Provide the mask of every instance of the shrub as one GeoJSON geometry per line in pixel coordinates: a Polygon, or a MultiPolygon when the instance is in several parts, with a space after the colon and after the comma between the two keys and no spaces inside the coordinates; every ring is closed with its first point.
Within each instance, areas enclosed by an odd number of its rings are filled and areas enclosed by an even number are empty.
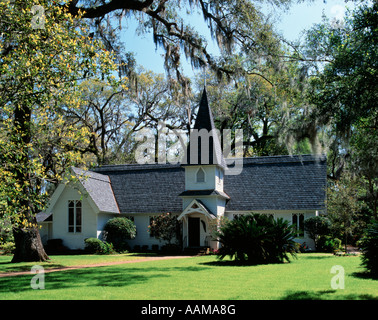
{"type": "Polygon", "coordinates": [[[109,254],[113,252],[113,245],[109,243],[99,240],[101,239],[95,238],[89,238],[85,239],[85,249],[88,253],[95,254],[109,254]]]}
{"type": "Polygon", "coordinates": [[[181,234],[182,228],[182,221],[177,220],[177,216],[173,215],[170,213],[165,213],[160,215],[153,218],[149,227],[149,231],[151,235],[160,240],[166,241],[170,245],[174,239],[179,245],[182,238],[181,234]]]}
{"type": "Polygon", "coordinates": [[[109,220],[106,224],[104,228],[104,239],[108,242],[113,244],[115,250],[119,252],[123,252],[130,249],[129,244],[128,246],[127,240],[134,239],[136,235],[136,227],[134,223],[129,219],[122,217],[117,217],[109,220]]]}
{"type": "Polygon", "coordinates": [[[274,220],[273,217],[261,214],[251,214],[247,215],[243,215],[238,218],[228,222],[220,228],[216,235],[222,245],[217,254],[221,260],[227,255],[239,261],[252,264],[267,263],[277,263],[287,261],[289,262],[289,254],[295,256],[297,246],[294,241],[295,235],[291,226],[288,221],[285,221],[281,218],[274,220]]]}
{"type": "Polygon", "coordinates": [[[335,252],[341,250],[342,246],[342,242],[340,239],[331,237],[332,236],[326,236],[322,235],[324,236],[320,236],[317,242],[317,250],[321,252],[328,252],[330,253],[335,252]]]}
{"type": "Polygon", "coordinates": [[[314,216],[316,217],[311,217],[305,220],[304,224],[305,230],[308,234],[310,238],[314,240],[316,250],[319,250],[318,246],[318,242],[320,238],[320,237],[324,236],[329,235],[329,234],[331,230],[331,224],[330,220],[326,217],[322,216],[314,216]]]}
{"type": "Polygon", "coordinates": [[[362,265],[366,268],[368,272],[375,276],[378,276],[378,221],[374,221],[368,228],[365,235],[361,240],[362,257],[362,265]]]}
{"type": "Polygon", "coordinates": [[[0,246],[9,242],[14,242],[14,239],[12,229],[12,225],[9,219],[2,217],[0,220],[0,246]]]}
{"type": "Polygon", "coordinates": [[[15,245],[14,242],[7,242],[3,244],[0,247],[1,250],[3,255],[13,254],[15,249],[15,245]]]}

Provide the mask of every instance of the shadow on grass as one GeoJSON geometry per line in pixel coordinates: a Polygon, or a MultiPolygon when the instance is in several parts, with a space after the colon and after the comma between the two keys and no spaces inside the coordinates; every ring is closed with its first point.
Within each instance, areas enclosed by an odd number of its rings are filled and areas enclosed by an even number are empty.
{"type": "Polygon", "coordinates": [[[214,261],[198,263],[199,265],[214,266],[225,266],[236,267],[234,266],[241,267],[260,266],[264,265],[264,266],[268,265],[277,264],[285,264],[277,262],[275,264],[274,262],[264,263],[255,263],[246,261],[230,260],[225,260],[227,261],[221,260],[217,260],[215,261],[214,261]]]}
{"type": "Polygon", "coordinates": [[[378,275],[374,275],[366,271],[361,271],[363,272],[356,272],[352,273],[352,276],[357,278],[364,279],[374,280],[378,280],[378,275]]]}
{"type": "Polygon", "coordinates": [[[0,267],[1,273],[19,272],[26,271],[30,271],[33,265],[38,265],[38,264],[43,266],[45,270],[51,269],[62,268],[67,267],[65,266],[60,264],[54,263],[41,263],[35,262],[24,264],[20,264],[9,262],[0,262],[0,267]]]}
{"type": "MultiPolygon", "coordinates": [[[[334,300],[332,299],[336,297],[331,296],[338,291],[336,290],[324,290],[320,291],[302,291],[290,292],[285,296],[280,299],[282,300],[334,300]]],[[[374,296],[369,294],[349,294],[351,295],[346,295],[341,298],[343,300],[378,300],[378,296],[374,296]]],[[[341,299],[339,298],[339,296],[337,300],[341,299]]]]}
{"type": "Polygon", "coordinates": [[[217,261],[204,262],[198,263],[199,265],[212,266],[231,266],[235,267],[236,266],[241,267],[252,266],[257,264],[252,264],[240,261],[234,260],[225,260],[227,261],[221,260],[215,260],[217,261]]]}
{"type": "MultiPolygon", "coordinates": [[[[128,268],[122,267],[112,266],[110,267],[96,267],[45,273],[45,289],[65,289],[83,287],[123,287],[141,283],[145,283],[156,278],[167,278],[171,276],[170,272],[174,271],[185,272],[194,272],[205,269],[202,267],[182,267],[166,268],[146,267],[140,268],[132,267],[128,268]]],[[[30,282],[35,274],[0,278],[0,293],[14,292],[31,291],[30,282]]]]}
{"type": "Polygon", "coordinates": [[[315,260],[323,260],[325,259],[334,258],[335,256],[331,254],[327,255],[319,255],[319,256],[308,254],[309,255],[305,254],[302,256],[306,259],[315,260]]]}

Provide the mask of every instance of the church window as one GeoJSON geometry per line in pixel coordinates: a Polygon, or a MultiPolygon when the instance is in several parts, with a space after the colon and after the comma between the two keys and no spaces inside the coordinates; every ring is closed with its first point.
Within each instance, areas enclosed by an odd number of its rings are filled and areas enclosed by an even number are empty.
{"type": "Polygon", "coordinates": [[[296,214],[292,214],[292,225],[294,226],[297,237],[303,237],[304,235],[304,214],[300,214],[294,213],[296,214]]]}
{"type": "Polygon", "coordinates": [[[203,169],[201,168],[199,168],[196,175],[196,181],[200,183],[203,182],[205,182],[205,173],[203,169]]]}
{"type": "Polygon", "coordinates": [[[68,203],[68,232],[73,233],[80,233],[82,230],[82,202],[79,200],[69,200],[68,203]]]}

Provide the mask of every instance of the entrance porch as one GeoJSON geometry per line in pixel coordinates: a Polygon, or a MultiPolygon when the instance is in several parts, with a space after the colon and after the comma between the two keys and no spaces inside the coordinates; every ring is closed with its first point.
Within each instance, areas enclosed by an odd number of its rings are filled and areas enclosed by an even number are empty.
{"type": "Polygon", "coordinates": [[[212,231],[217,220],[215,215],[210,212],[203,204],[200,200],[194,199],[190,204],[182,213],[178,218],[178,220],[182,220],[183,224],[183,249],[190,248],[196,249],[207,248],[218,249],[218,242],[212,239],[212,231]]]}

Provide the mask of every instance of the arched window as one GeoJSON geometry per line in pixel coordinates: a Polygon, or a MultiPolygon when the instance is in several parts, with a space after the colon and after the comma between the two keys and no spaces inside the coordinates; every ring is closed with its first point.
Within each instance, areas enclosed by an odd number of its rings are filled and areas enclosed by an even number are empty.
{"type": "Polygon", "coordinates": [[[199,182],[205,182],[205,173],[203,169],[201,168],[199,168],[196,175],[196,181],[199,182]]]}
{"type": "Polygon", "coordinates": [[[81,232],[82,224],[82,204],[80,200],[69,200],[68,203],[68,232],[73,233],[79,233],[81,232]]]}

